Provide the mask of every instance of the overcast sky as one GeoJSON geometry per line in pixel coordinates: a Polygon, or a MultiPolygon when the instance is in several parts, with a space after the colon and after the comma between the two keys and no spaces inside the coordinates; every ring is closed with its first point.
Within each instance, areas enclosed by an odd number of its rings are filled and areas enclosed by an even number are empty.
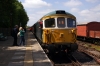
{"type": "Polygon", "coordinates": [[[23,5],[28,15],[29,19],[29,21],[27,25],[30,26],[31,26],[43,16],[48,13],[55,10],[64,10],[76,16],[77,20],[77,21],[79,24],[84,23],[86,23],[92,21],[99,21],[100,23],[100,0],[19,0],[19,3],[20,1],[23,5]]]}

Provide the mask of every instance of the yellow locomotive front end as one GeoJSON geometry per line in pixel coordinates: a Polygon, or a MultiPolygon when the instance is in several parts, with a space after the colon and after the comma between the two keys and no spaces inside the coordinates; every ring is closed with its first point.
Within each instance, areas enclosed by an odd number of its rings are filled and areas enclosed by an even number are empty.
{"type": "Polygon", "coordinates": [[[43,38],[43,43],[50,44],[64,44],[75,43],[76,41],[76,28],[72,28],[70,29],[44,29],[43,32],[44,30],[43,34],[44,40],[43,38]]]}
{"type": "Polygon", "coordinates": [[[56,14],[50,13],[48,16],[48,14],[41,19],[43,23],[43,26],[42,31],[43,29],[42,36],[42,40],[43,44],[47,46],[47,50],[48,48],[50,53],[51,52],[58,50],[60,50],[67,51],[65,50],[70,51],[74,51],[78,49],[78,47],[76,43],[76,18],[72,15],[68,13],[65,13],[63,10],[62,14],[60,11],[59,13],[61,14],[57,14],[57,11],[56,14]]]}

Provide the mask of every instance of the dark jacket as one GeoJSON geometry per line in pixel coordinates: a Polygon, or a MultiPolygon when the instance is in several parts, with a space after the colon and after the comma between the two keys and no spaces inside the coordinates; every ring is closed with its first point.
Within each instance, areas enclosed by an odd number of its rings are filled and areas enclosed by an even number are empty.
{"type": "Polygon", "coordinates": [[[12,37],[17,37],[18,29],[17,28],[13,28],[12,31],[12,37]]]}

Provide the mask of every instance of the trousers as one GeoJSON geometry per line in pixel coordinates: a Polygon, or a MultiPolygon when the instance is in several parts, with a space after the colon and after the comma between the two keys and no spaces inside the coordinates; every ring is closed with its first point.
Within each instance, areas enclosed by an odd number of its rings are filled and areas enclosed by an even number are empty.
{"type": "Polygon", "coordinates": [[[24,36],[20,36],[20,46],[23,42],[23,45],[25,45],[25,40],[24,36]]]}

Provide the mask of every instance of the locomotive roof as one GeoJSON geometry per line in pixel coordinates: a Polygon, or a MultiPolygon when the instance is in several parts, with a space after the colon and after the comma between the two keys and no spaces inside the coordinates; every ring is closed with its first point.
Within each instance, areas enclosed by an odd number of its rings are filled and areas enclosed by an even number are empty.
{"type": "Polygon", "coordinates": [[[56,14],[65,14],[70,15],[76,17],[70,13],[67,12],[63,10],[57,10],[53,11],[49,13],[48,13],[42,17],[47,16],[48,16],[56,14]]]}
{"type": "Polygon", "coordinates": [[[64,10],[57,10],[50,12],[45,15],[36,22],[40,22],[43,17],[49,16],[57,14],[63,14],[70,15],[76,18],[75,16],[70,13],[69,13],[64,10]]]}

